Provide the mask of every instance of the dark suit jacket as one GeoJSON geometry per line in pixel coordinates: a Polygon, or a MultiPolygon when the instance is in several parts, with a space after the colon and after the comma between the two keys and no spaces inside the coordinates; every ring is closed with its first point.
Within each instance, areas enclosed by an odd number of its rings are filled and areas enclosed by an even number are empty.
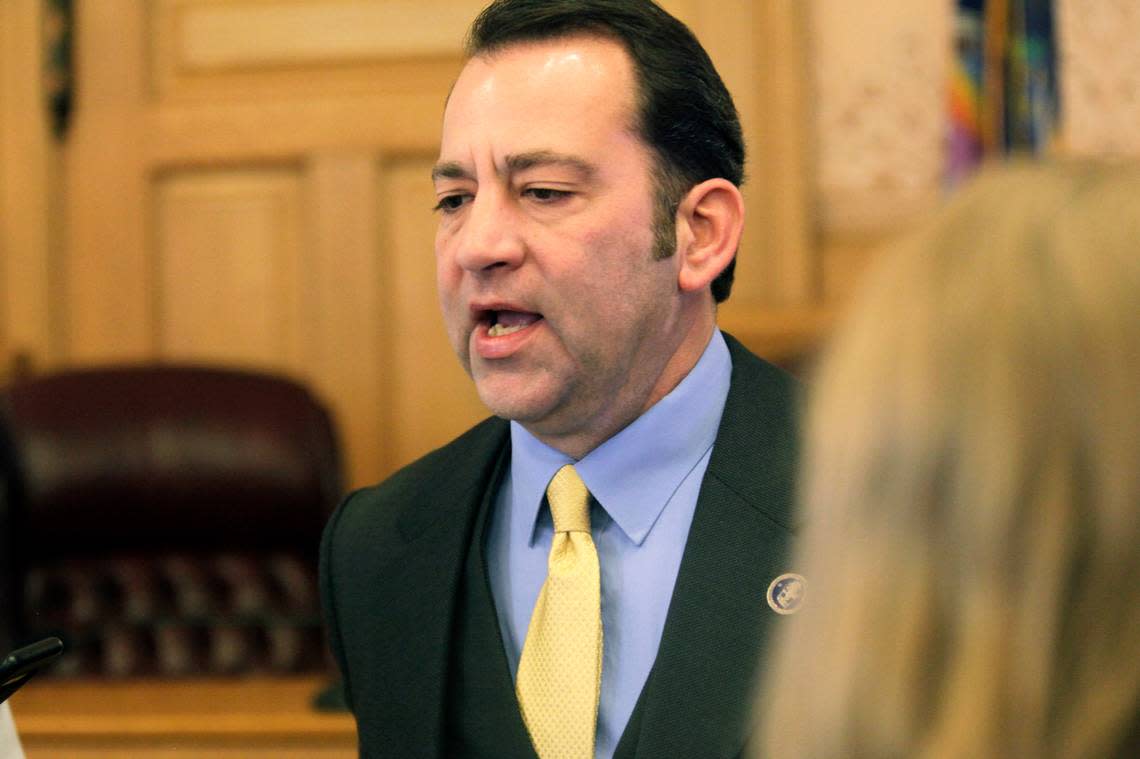
{"type": "MultiPolygon", "coordinates": [[[[626,733],[636,731],[638,757],[730,757],[743,750],[758,659],[768,624],[778,618],[765,601],[770,581],[792,568],[786,565],[795,464],[794,379],[756,357],[726,334],[733,364],[730,390],[682,560],[656,661],[626,733]]],[[[344,675],[348,700],[356,715],[362,753],[369,756],[438,757],[443,755],[445,699],[454,603],[476,513],[509,455],[508,422],[491,418],[378,485],[350,495],[330,520],[321,547],[321,588],[332,649],[344,675]]]]}

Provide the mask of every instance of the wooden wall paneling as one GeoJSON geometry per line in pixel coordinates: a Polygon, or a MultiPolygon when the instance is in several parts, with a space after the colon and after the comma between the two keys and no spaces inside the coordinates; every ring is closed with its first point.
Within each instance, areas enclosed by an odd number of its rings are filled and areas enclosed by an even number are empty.
{"type": "Polygon", "coordinates": [[[453,54],[470,20],[483,6],[483,0],[328,0],[301,2],[294,0],[234,0],[224,3],[183,0],[172,7],[179,33],[177,49],[181,66],[187,69],[206,69],[341,64],[379,58],[453,54]],[[247,30],[257,30],[257,35],[246,34],[247,30]]]}
{"type": "Polygon", "coordinates": [[[799,0],[761,0],[756,3],[752,26],[753,44],[750,65],[756,76],[756,89],[760,104],[750,132],[754,147],[753,186],[760,202],[753,204],[752,234],[759,237],[758,259],[763,269],[756,275],[764,281],[762,302],[770,308],[804,308],[816,304],[820,295],[820,269],[809,179],[813,168],[811,156],[815,146],[807,126],[813,105],[807,84],[809,55],[805,7],[799,0]]]}
{"type": "Polygon", "coordinates": [[[747,222],[737,267],[733,296],[725,309],[743,314],[812,304],[818,294],[818,263],[813,245],[808,214],[809,133],[804,129],[808,106],[805,84],[806,41],[802,3],[789,0],[735,0],[719,3],[701,2],[694,10],[693,25],[733,95],[740,113],[749,153],[745,190],[747,222]]]}
{"type": "Polygon", "coordinates": [[[154,262],[153,290],[157,356],[167,360],[236,364],[300,373],[304,366],[301,329],[305,262],[302,241],[302,181],[297,167],[255,167],[223,170],[189,170],[174,172],[160,179],[152,191],[155,199],[154,262]]]}
{"type": "Polygon", "coordinates": [[[52,300],[53,273],[52,268],[57,242],[54,232],[58,227],[55,201],[58,194],[58,151],[49,132],[42,75],[42,4],[37,0],[3,0],[0,4],[0,382],[9,372],[13,358],[41,367],[53,363],[57,355],[57,326],[52,300]]]}
{"type": "Polygon", "coordinates": [[[67,360],[79,362],[144,359],[153,352],[153,315],[151,309],[151,268],[147,248],[148,177],[144,157],[147,134],[143,131],[146,88],[145,23],[143,4],[131,0],[88,0],[78,3],[76,53],[79,76],[75,119],[65,155],[66,253],[63,263],[63,301],[67,360]]]}
{"type": "Polygon", "coordinates": [[[489,414],[476,394],[473,383],[461,367],[446,336],[436,297],[434,245],[435,218],[430,210],[435,202],[429,175],[436,156],[434,152],[429,155],[411,156],[392,161],[384,168],[382,202],[385,214],[387,285],[384,292],[390,301],[390,320],[384,325],[393,375],[389,398],[391,414],[391,464],[394,469],[447,442],[489,414]]]}
{"type": "Polygon", "coordinates": [[[318,149],[333,148],[367,149],[380,147],[400,152],[437,151],[436,135],[447,91],[459,68],[458,62],[450,63],[451,74],[437,82],[433,89],[411,94],[383,93],[363,97],[275,100],[226,101],[195,104],[162,102],[144,114],[145,130],[153,137],[146,143],[148,160],[159,164],[185,161],[189,155],[198,161],[226,163],[252,159],[272,161],[286,159],[318,149]]]}
{"type": "Polygon", "coordinates": [[[323,93],[370,95],[380,91],[411,93],[437,88],[441,77],[451,77],[467,23],[483,5],[482,0],[227,0],[159,0],[154,24],[157,41],[154,62],[156,86],[164,99],[207,99],[245,97],[251,93],[289,98],[318,97],[323,93]]]}
{"type": "MultiPolygon", "coordinates": [[[[746,170],[749,177],[757,177],[757,166],[755,122],[759,103],[756,73],[752,65],[753,50],[752,29],[755,2],[751,0],[727,0],[723,3],[691,2],[670,10],[690,27],[705,48],[732,95],[740,116],[746,144],[747,157],[746,170]]],[[[749,180],[743,188],[746,208],[746,227],[737,258],[735,279],[730,309],[763,302],[769,267],[761,260],[764,250],[762,229],[756,222],[756,216],[764,197],[756,182],[749,180]]]]}
{"type": "Polygon", "coordinates": [[[394,320],[388,300],[393,284],[385,274],[379,224],[381,202],[378,162],[374,154],[366,151],[332,151],[315,153],[309,160],[307,175],[307,204],[312,254],[305,271],[309,305],[306,311],[306,375],[331,407],[339,424],[346,457],[348,485],[358,487],[378,481],[390,468],[392,440],[396,432],[390,423],[391,373],[395,371],[390,344],[385,338],[394,320]]]}

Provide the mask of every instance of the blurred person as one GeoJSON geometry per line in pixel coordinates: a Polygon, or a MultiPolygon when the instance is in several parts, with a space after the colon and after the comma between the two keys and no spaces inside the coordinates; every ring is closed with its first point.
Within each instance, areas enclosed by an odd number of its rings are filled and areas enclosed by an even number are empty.
{"type": "Polygon", "coordinates": [[[811,393],[801,491],[803,533],[797,538],[793,563],[808,583],[802,611],[778,632],[761,699],[756,757],[1140,757],[1135,729],[1140,707],[1140,219],[1140,167],[1071,163],[1051,166],[1015,165],[986,174],[931,222],[884,254],[824,355],[811,393]]]}
{"type": "Polygon", "coordinates": [[[733,100],[700,43],[682,23],[648,0],[497,0],[480,15],[469,34],[468,59],[445,104],[439,160],[432,171],[439,216],[435,247],[439,296],[451,344],[493,417],[385,481],[348,497],[329,524],[322,547],[322,591],[332,650],[341,668],[365,756],[562,757],[734,757],[743,751],[763,634],[778,615],[764,600],[771,579],[785,569],[795,452],[793,380],[716,328],[717,304],[728,298],[743,222],[744,141],[733,100]]]}

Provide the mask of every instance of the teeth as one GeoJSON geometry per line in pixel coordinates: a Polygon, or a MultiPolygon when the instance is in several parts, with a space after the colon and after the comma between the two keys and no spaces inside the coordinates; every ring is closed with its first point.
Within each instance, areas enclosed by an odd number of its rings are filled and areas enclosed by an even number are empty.
{"type": "Polygon", "coordinates": [[[508,335],[518,331],[524,328],[524,325],[506,326],[497,323],[488,330],[488,334],[493,337],[508,335]]]}

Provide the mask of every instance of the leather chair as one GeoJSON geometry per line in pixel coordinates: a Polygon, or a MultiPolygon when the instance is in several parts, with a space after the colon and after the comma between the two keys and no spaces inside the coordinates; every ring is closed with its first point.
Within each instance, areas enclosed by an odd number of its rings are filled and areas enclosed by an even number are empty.
{"type": "Polygon", "coordinates": [[[305,387],[281,377],[247,371],[167,365],[144,365],[67,371],[16,381],[0,397],[0,417],[8,430],[0,436],[0,528],[8,543],[2,563],[10,637],[16,642],[56,633],[69,645],[55,675],[135,676],[296,672],[326,669],[314,568],[321,529],[342,493],[341,464],[331,416],[305,387]]]}

